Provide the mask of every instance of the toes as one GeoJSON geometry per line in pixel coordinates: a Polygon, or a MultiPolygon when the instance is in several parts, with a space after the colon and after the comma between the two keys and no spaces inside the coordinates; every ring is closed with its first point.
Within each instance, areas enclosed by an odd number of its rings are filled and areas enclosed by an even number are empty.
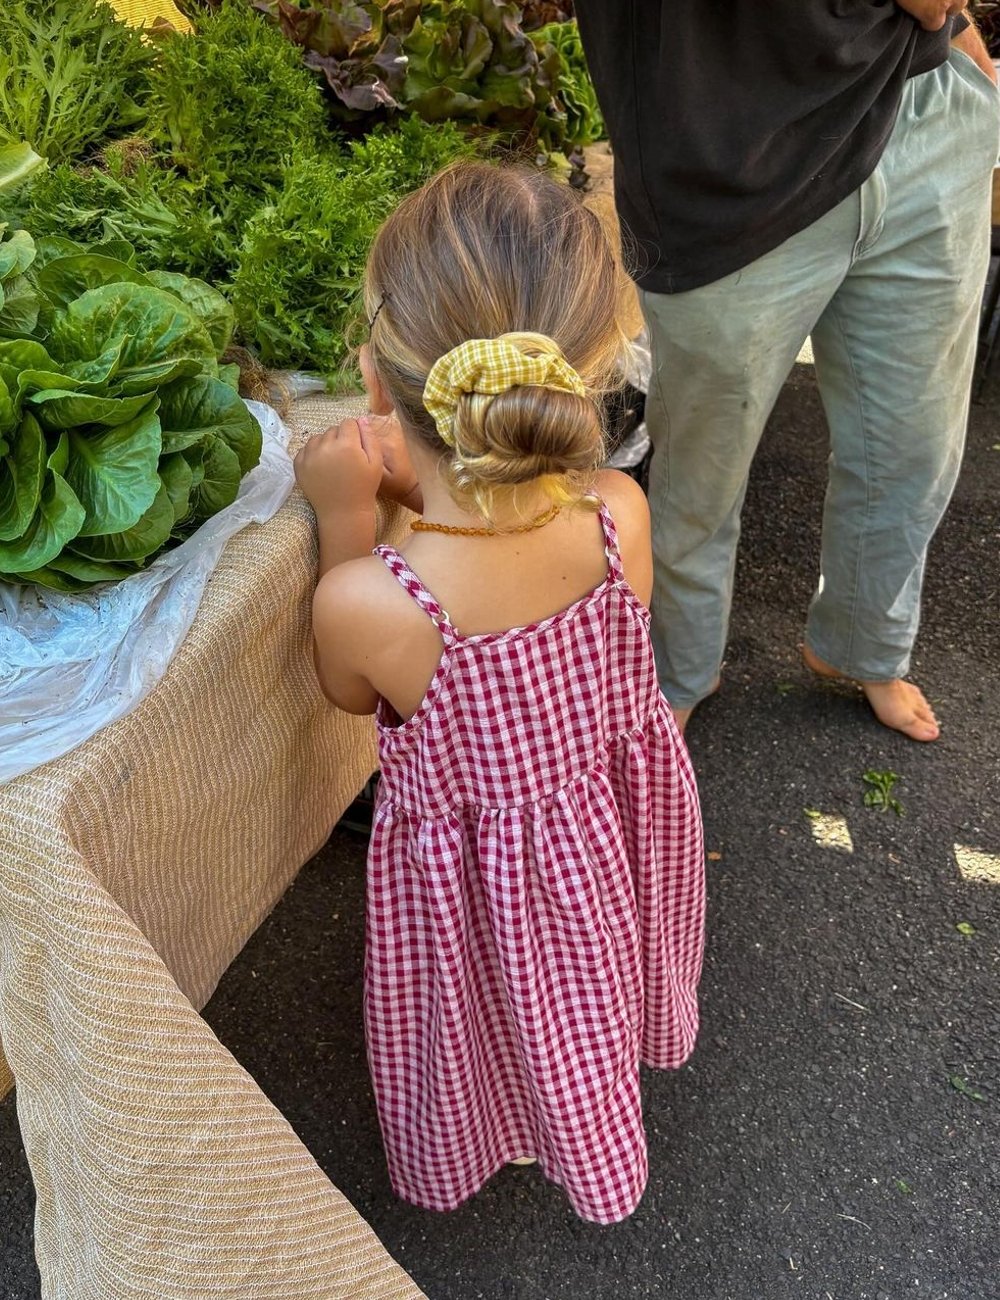
{"type": "Polygon", "coordinates": [[[937,738],[940,733],[940,729],[936,719],[926,701],[922,701],[921,705],[916,706],[907,717],[891,719],[883,719],[889,727],[893,727],[914,740],[923,741],[931,741],[937,738]]]}
{"type": "Polygon", "coordinates": [[[884,725],[899,732],[916,741],[929,742],[938,738],[941,729],[929,703],[918,688],[909,683],[897,682],[888,691],[878,686],[866,686],[866,693],[878,720],[884,725]]]}
{"type": "Polygon", "coordinates": [[[934,717],[925,717],[909,711],[904,713],[888,711],[880,713],[876,710],[876,716],[882,724],[901,733],[912,739],[919,741],[932,741],[938,737],[940,730],[934,717]]]}
{"type": "Polygon", "coordinates": [[[924,732],[921,738],[928,739],[935,738],[939,733],[939,726],[935,715],[929,703],[918,689],[913,688],[912,695],[912,704],[914,715],[914,724],[917,730],[924,732]]]}

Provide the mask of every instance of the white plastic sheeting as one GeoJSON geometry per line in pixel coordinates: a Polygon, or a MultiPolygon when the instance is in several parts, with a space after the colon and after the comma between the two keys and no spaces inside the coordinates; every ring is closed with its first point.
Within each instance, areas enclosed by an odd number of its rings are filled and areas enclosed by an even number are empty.
{"type": "Polygon", "coordinates": [[[0,782],[5,782],[77,747],[101,728],[133,709],[162,677],[192,623],[207,582],[228,540],[248,524],[268,520],[284,502],[293,484],[293,468],[287,449],[289,431],[273,409],[257,402],[246,403],[263,430],[261,462],[243,480],[236,501],[210,519],[180,545],[158,557],[148,568],[117,583],[104,584],[80,594],[64,594],[35,587],[0,584],[0,782]]]}

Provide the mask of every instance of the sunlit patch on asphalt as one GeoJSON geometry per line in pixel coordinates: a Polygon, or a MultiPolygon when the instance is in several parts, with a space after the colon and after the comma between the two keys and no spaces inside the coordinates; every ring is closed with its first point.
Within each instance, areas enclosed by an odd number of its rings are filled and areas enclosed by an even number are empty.
{"type": "Polygon", "coordinates": [[[963,878],[969,882],[1000,885],[1000,854],[990,853],[955,843],[953,847],[956,863],[963,878]]]}
{"type": "Polygon", "coordinates": [[[853,841],[846,820],[842,815],[819,812],[810,812],[810,828],[814,841],[821,847],[838,850],[850,853],[854,851],[853,841]]]}

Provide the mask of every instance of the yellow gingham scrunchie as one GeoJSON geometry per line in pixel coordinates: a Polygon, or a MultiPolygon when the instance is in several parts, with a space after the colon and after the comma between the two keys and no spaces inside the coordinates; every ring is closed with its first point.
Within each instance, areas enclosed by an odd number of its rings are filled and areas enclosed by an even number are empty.
{"type": "Polygon", "coordinates": [[[583,396],[587,393],[582,379],[561,355],[548,352],[531,357],[504,336],[491,339],[471,339],[459,345],[437,360],[428,375],[423,395],[424,405],[434,420],[442,440],[451,447],[454,443],[454,415],[461,395],[467,393],[495,395],[521,385],[542,386],[583,396]]]}

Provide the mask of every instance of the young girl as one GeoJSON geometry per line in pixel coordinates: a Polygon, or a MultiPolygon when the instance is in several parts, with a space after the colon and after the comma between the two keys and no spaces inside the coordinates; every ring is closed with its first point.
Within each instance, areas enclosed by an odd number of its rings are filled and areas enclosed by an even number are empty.
{"type": "Polygon", "coordinates": [[[656,676],[647,627],[652,565],[647,504],[639,486],[621,473],[603,470],[599,402],[624,343],[616,319],[621,274],[597,220],[570,189],[540,174],[465,163],[441,174],[401,203],[374,240],[364,284],[371,338],[360,358],[373,413],[394,421],[349,420],[309,442],[297,458],[297,476],[318,517],[321,574],[314,601],[315,656],[322,689],[341,709],[377,715],[382,775],[369,855],[365,1011],[371,1072],[393,1187],[405,1199],[436,1210],[455,1208],[506,1163],[534,1156],[584,1219],[613,1223],[634,1211],[647,1179],[647,1158],[639,1095],[639,1065],[678,1068],[695,1043],[703,929],[703,846],[694,777],[656,676]],[[383,486],[422,512],[402,552],[374,545],[374,502],[383,486]]]}

